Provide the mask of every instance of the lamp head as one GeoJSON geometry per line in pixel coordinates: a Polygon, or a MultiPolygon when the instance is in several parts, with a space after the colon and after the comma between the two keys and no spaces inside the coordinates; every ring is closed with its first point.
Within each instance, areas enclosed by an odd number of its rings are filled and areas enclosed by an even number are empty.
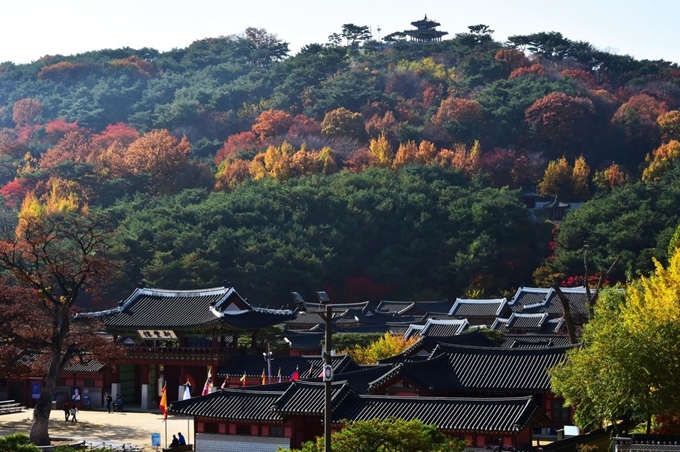
{"type": "Polygon", "coordinates": [[[330,301],[330,299],[328,295],[325,291],[317,291],[317,297],[320,303],[324,304],[325,303],[329,303],[330,301]]]}

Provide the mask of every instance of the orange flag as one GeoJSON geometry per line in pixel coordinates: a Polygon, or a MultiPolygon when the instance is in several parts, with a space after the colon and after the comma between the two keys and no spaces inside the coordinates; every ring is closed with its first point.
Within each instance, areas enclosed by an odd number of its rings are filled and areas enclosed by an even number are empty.
{"type": "Polygon", "coordinates": [[[261,376],[261,381],[262,385],[265,385],[266,383],[266,375],[264,369],[261,376]]]}
{"type": "Polygon", "coordinates": [[[165,383],[162,389],[162,393],[160,402],[159,407],[163,412],[164,416],[163,421],[167,420],[167,414],[168,416],[167,410],[168,406],[167,399],[166,385],[165,383]]]}

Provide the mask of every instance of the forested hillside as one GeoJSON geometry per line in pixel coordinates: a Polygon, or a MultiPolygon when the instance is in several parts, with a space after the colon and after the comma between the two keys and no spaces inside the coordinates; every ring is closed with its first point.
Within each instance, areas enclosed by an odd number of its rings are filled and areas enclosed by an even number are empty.
{"type": "Polygon", "coordinates": [[[52,209],[105,209],[118,230],[118,253],[127,262],[118,281],[111,281],[107,303],[126,295],[141,278],[153,286],[177,289],[219,285],[229,281],[256,304],[278,306],[288,303],[288,291],[328,290],[337,301],[504,295],[521,285],[546,284],[555,277],[576,284],[583,273],[583,252],[587,247],[594,269],[607,268],[618,254],[623,256],[611,275],[611,281],[651,270],[651,256],[663,259],[678,222],[680,135],[680,67],[664,61],[643,61],[604,52],[555,32],[513,36],[505,43],[497,42],[488,26],[476,24],[446,40],[424,43],[404,41],[395,33],[382,42],[372,41],[366,27],[349,24],[331,33],[328,43],[313,43],[290,55],[288,44],[262,29],[248,28],[242,35],[205,39],[169,52],[131,48],[100,50],[73,56],[46,56],[29,65],[0,64],[0,194],[10,218],[37,202],[52,209]],[[559,225],[531,222],[520,193],[534,190],[543,198],[584,203],[559,225]]]}

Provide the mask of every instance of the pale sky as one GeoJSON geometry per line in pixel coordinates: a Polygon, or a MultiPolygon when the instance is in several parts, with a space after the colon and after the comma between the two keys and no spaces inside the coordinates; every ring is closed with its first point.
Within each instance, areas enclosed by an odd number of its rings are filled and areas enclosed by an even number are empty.
{"type": "Polygon", "coordinates": [[[485,24],[495,31],[493,39],[503,42],[511,35],[553,31],[560,32],[569,39],[588,42],[599,49],[622,55],[630,55],[638,59],[661,59],[680,63],[680,46],[679,39],[680,0],[357,0],[115,0],[5,0],[0,8],[0,62],[30,63],[45,55],[70,55],[88,51],[126,47],[138,48],[149,47],[162,51],[187,47],[195,40],[241,33],[248,27],[263,28],[289,43],[292,55],[307,43],[327,43],[329,34],[340,32],[343,24],[350,23],[369,26],[376,38],[394,32],[413,28],[409,23],[425,16],[441,23],[440,30],[449,32],[449,37],[468,30],[468,25],[485,24]]]}

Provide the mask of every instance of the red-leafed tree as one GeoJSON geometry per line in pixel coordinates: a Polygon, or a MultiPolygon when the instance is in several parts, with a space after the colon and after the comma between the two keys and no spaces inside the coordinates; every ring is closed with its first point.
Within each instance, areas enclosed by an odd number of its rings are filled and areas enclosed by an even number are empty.
{"type": "Polygon", "coordinates": [[[45,375],[41,392],[33,411],[33,418],[29,436],[32,443],[41,446],[50,444],[49,419],[58,376],[66,365],[78,360],[84,361],[95,359],[106,364],[116,364],[121,357],[121,349],[101,334],[102,326],[95,318],[82,323],[77,318],[79,307],[87,296],[97,296],[103,283],[111,278],[115,267],[107,257],[113,241],[113,229],[105,224],[100,217],[84,212],[48,212],[33,201],[25,204],[18,227],[5,224],[0,235],[0,268],[4,271],[0,282],[0,308],[3,313],[3,320],[0,324],[0,354],[0,370],[3,376],[30,371],[35,375],[45,375]],[[31,358],[33,366],[19,365],[16,358],[31,358]]]}
{"type": "Polygon", "coordinates": [[[321,134],[321,124],[316,120],[305,115],[300,114],[294,117],[291,125],[288,131],[288,134],[293,135],[303,136],[303,137],[319,135],[321,134]]]}
{"type": "Polygon", "coordinates": [[[567,151],[576,151],[584,144],[582,138],[594,114],[594,108],[592,102],[586,98],[572,97],[560,92],[553,92],[534,102],[525,112],[525,121],[534,131],[542,146],[546,146],[554,151],[549,157],[553,157],[567,151]]]}
{"type": "Polygon", "coordinates": [[[20,206],[22,201],[23,201],[28,193],[32,189],[34,184],[27,178],[23,177],[19,177],[5,184],[0,190],[0,194],[3,198],[5,205],[11,208],[16,208],[20,206]]]}
{"type": "Polygon", "coordinates": [[[61,118],[59,118],[48,122],[44,127],[45,135],[49,143],[55,144],[65,136],[68,132],[78,132],[86,136],[87,131],[79,126],[76,122],[71,123],[61,118]]]}
{"type": "Polygon", "coordinates": [[[99,149],[105,149],[111,146],[115,142],[119,142],[125,147],[129,146],[129,145],[140,137],[139,132],[133,127],[124,123],[109,124],[102,132],[93,136],[92,141],[94,146],[99,149]]]}
{"type": "Polygon", "coordinates": [[[626,103],[622,104],[611,118],[611,122],[622,134],[630,148],[629,151],[631,155],[626,156],[630,163],[637,163],[638,158],[659,145],[661,136],[661,129],[656,119],[667,111],[667,104],[647,94],[638,94],[630,97],[626,103]]]}
{"type": "Polygon", "coordinates": [[[215,164],[219,166],[224,160],[235,160],[240,158],[239,153],[252,153],[254,155],[267,148],[260,141],[258,137],[253,132],[247,131],[229,136],[225,143],[223,145],[217,152],[214,160],[215,164]]]}

